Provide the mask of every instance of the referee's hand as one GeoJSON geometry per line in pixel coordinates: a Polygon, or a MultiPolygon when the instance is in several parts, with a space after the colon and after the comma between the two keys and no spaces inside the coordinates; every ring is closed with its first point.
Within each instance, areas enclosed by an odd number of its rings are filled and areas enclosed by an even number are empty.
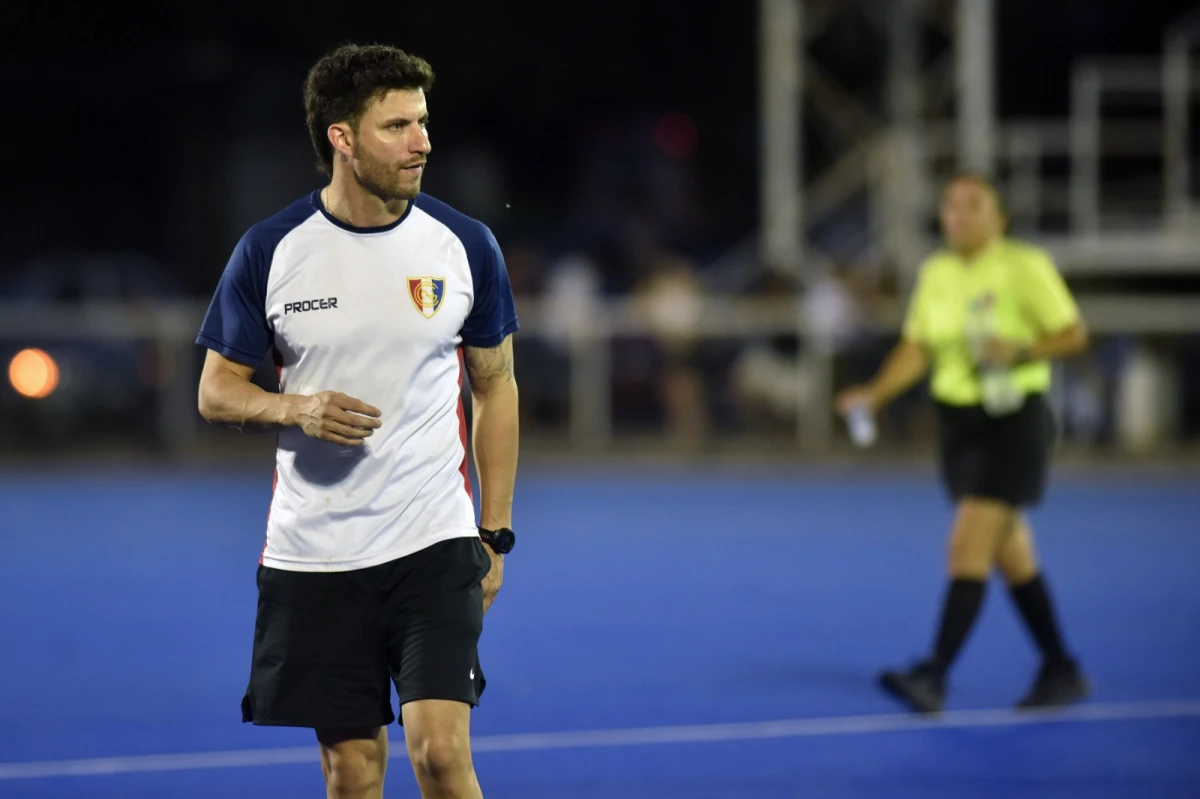
{"type": "Polygon", "coordinates": [[[315,395],[300,397],[295,409],[295,423],[307,436],[345,446],[360,446],[380,425],[380,410],[361,401],[338,392],[326,391],[315,395]]]}
{"type": "Polygon", "coordinates": [[[879,403],[870,387],[865,385],[852,387],[840,392],[835,401],[835,408],[840,415],[847,416],[858,406],[864,406],[873,412],[877,412],[879,403]]]}
{"type": "Polygon", "coordinates": [[[1019,358],[1020,346],[1000,338],[992,337],[985,341],[978,359],[981,366],[989,366],[1006,367],[1014,365],[1019,358]]]}

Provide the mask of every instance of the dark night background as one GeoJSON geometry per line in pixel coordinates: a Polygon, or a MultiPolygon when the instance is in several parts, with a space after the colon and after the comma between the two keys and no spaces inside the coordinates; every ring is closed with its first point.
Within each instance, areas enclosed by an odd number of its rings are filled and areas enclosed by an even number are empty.
{"type": "MultiPolygon", "coordinates": [[[[759,4],[653,0],[568,3],[530,0],[510,3],[460,2],[349,4],[282,2],[128,4],[8,2],[3,15],[9,43],[0,52],[6,92],[9,167],[0,226],[0,299],[32,310],[55,303],[184,301],[188,319],[207,301],[235,243],[248,227],[322,184],[304,122],[301,85],[313,61],[342,42],[388,42],[427,58],[438,76],[430,100],[433,150],[423,189],[490,225],[502,247],[522,315],[538,301],[551,316],[526,327],[518,343],[527,431],[562,436],[579,396],[562,327],[593,312],[578,304],[598,297],[648,299],[665,325],[692,293],[806,302],[840,354],[835,382],[865,378],[888,348],[882,304],[899,302],[916,259],[902,260],[870,222],[879,182],[857,186],[819,214],[809,207],[804,283],[773,272],[754,246],[760,221],[759,4]]],[[[788,430],[797,420],[791,388],[799,339],[786,330],[740,340],[708,340],[692,348],[692,374],[673,387],[663,380],[671,357],[658,341],[624,332],[611,341],[608,370],[614,432],[654,432],[677,425],[682,436],[788,430]]],[[[1001,120],[1067,120],[1073,67],[1090,56],[1161,57],[1164,30],[1190,7],[1184,0],[1132,3],[1121,0],[999,0],[996,4],[996,103],[1001,120]]],[[[191,396],[200,351],[177,333],[168,353],[163,344],[76,342],[60,352],[64,382],[50,404],[9,397],[16,423],[0,430],[0,439],[36,449],[49,439],[70,452],[135,414],[177,425],[176,442],[197,439],[191,396]],[[105,357],[113,364],[100,371],[79,364],[105,357]],[[107,390],[81,375],[89,372],[113,383],[107,390]]],[[[802,145],[809,192],[865,142],[881,140],[890,126],[888,0],[813,0],[805,5],[811,58],[802,145]]],[[[913,7],[924,81],[920,122],[931,127],[953,121],[954,2],[927,0],[913,7]]],[[[1118,389],[1133,340],[1112,338],[1082,367],[1087,424],[1101,440],[1114,440],[1118,389]]],[[[1150,158],[1104,160],[1102,202],[1161,203],[1160,134],[1147,133],[1150,158]]],[[[1200,292],[1196,271],[1157,272],[1130,268],[1070,275],[1073,288],[1087,291],[1200,292]]],[[[1040,163],[1044,197],[1057,196],[1060,208],[1043,208],[1039,233],[1064,231],[1067,158],[1050,151],[1040,163]]],[[[1189,365],[1198,356],[1186,335],[1167,342],[1180,352],[1183,430],[1200,430],[1200,389],[1189,365]]],[[[1134,119],[1158,126],[1162,105],[1106,106],[1104,121],[1134,119]]],[[[7,352],[47,343],[11,320],[7,352]]],[[[908,422],[898,421],[891,440],[907,439],[908,422]]],[[[145,440],[161,446],[164,432],[155,428],[145,440]]]]}
{"type": "MultiPolygon", "coordinates": [[[[751,231],[757,220],[756,9],[752,2],[702,3],[656,0],[565,3],[529,0],[507,3],[426,2],[350,5],[272,2],[163,4],[8,2],[4,14],[9,35],[0,60],[6,79],[10,163],[0,271],[53,251],[133,252],[149,254],[186,292],[206,295],[243,226],[319,182],[309,154],[299,88],[307,69],[324,51],[344,41],[392,43],[430,59],[438,76],[431,102],[434,149],[426,189],[447,195],[441,165],[451,153],[483,148],[502,170],[500,202],[475,209],[506,244],[527,240],[552,251],[594,228],[593,208],[636,204],[654,118],[676,112],[694,119],[699,142],[689,165],[697,210],[677,236],[703,262],[751,231]],[[290,145],[269,170],[243,178],[257,183],[257,202],[237,213],[230,210],[234,163],[251,162],[278,143],[290,145]]],[[[1081,54],[1153,54],[1161,47],[1162,25],[1189,7],[1183,0],[1131,3],[1124,0],[1003,0],[999,5],[999,112],[1004,116],[1062,116],[1066,111],[1070,61],[1081,54]]],[[[878,98],[882,41],[852,7],[812,47],[862,99],[878,98]]],[[[817,137],[809,137],[809,168],[815,171],[828,156],[817,137]]],[[[925,46],[936,53],[937,36],[929,34],[925,46]]]]}

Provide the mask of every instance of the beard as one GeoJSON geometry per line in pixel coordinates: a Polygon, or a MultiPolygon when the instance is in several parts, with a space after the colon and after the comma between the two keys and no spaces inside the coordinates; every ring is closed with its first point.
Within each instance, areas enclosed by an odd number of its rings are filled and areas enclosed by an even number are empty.
{"type": "Polygon", "coordinates": [[[409,201],[417,198],[421,188],[421,175],[414,180],[404,170],[404,165],[393,165],[375,159],[366,153],[362,153],[355,159],[357,162],[353,171],[356,180],[360,186],[386,203],[397,201],[409,201]]]}

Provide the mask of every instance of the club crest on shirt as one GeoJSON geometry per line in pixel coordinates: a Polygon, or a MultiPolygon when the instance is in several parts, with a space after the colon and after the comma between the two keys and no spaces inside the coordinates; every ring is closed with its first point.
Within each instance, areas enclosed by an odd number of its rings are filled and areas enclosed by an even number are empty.
{"type": "Polygon", "coordinates": [[[417,310],[426,318],[432,318],[441,307],[445,294],[445,279],[429,277],[408,277],[409,296],[417,310]]]}

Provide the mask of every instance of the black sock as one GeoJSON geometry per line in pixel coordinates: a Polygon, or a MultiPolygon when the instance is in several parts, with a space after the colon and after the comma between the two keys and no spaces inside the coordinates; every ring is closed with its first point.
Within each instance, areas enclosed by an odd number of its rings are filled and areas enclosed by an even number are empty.
{"type": "Polygon", "coordinates": [[[966,579],[953,579],[950,584],[944,599],[942,614],[934,651],[930,664],[938,673],[944,675],[949,669],[966,639],[981,608],[986,586],[985,581],[966,579]]]}
{"type": "Polygon", "coordinates": [[[1026,624],[1029,631],[1042,653],[1047,664],[1060,665],[1070,662],[1062,642],[1051,599],[1044,580],[1040,574],[1022,585],[1011,587],[1010,592],[1013,600],[1026,624]]]}

